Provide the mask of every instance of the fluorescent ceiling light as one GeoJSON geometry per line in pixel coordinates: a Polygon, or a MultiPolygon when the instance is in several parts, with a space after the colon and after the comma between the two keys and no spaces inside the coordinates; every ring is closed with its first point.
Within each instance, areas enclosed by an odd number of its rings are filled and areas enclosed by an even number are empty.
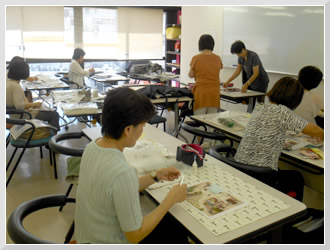
{"type": "Polygon", "coordinates": [[[255,6],[253,7],[262,8],[276,10],[283,10],[288,9],[286,7],[282,6],[255,6]]]}
{"type": "Polygon", "coordinates": [[[324,14],[324,10],[322,9],[306,9],[302,12],[306,13],[315,14],[324,14]]]}
{"type": "Polygon", "coordinates": [[[284,16],[291,17],[295,17],[295,15],[290,13],[284,12],[267,12],[262,15],[271,16],[284,16]]]}
{"type": "Polygon", "coordinates": [[[248,10],[239,8],[231,7],[223,7],[228,11],[237,12],[244,13],[248,12],[248,10]]]}

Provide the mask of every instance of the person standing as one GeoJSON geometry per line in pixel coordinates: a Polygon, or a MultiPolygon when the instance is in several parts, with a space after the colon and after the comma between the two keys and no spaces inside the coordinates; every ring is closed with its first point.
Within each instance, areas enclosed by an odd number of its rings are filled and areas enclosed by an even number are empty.
{"type": "MultiPolygon", "coordinates": [[[[235,41],[231,47],[231,53],[238,55],[238,62],[236,70],[230,78],[224,83],[225,89],[233,79],[234,80],[242,71],[242,83],[243,84],[241,92],[245,93],[249,89],[255,91],[266,93],[268,87],[269,79],[267,74],[257,53],[253,51],[247,49],[242,41],[235,41]]],[[[262,100],[258,99],[263,102],[263,97],[262,100]]]]}
{"type": "Polygon", "coordinates": [[[71,63],[69,69],[69,80],[78,84],[80,89],[84,87],[84,79],[85,75],[87,78],[91,73],[95,73],[95,69],[93,68],[87,69],[89,70],[84,70],[82,66],[84,59],[85,54],[84,50],[80,48],[76,48],[74,51],[71,63]]]}
{"type": "Polygon", "coordinates": [[[205,34],[200,37],[198,45],[200,53],[194,56],[191,61],[190,66],[190,70],[188,74],[189,78],[195,78],[195,83],[193,87],[192,91],[194,98],[194,105],[193,109],[195,114],[216,113],[220,107],[220,76],[219,78],[220,71],[223,67],[223,65],[220,56],[213,53],[214,44],[215,44],[213,37],[211,35],[205,34]]]}

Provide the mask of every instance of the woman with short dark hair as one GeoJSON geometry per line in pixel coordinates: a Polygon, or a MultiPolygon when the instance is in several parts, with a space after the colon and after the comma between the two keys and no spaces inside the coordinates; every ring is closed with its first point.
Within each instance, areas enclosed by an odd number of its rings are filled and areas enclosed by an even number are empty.
{"type": "Polygon", "coordinates": [[[102,137],[90,142],[84,151],[80,165],[79,182],[76,198],[75,225],[75,234],[78,243],[100,243],[104,244],[125,243],[181,243],[187,243],[187,237],[180,238],[181,234],[177,231],[180,225],[174,225],[169,232],[167,227],[162,235],[158,236],[154,234],[154,229],[159,230],[159,224],[172,206],[176,203],[185,200],[187,189],[186,185],[174,185],[161,203],[150,214],[143,216],[141,212],[139,192],[159,180],[173,180],[179,177],[180,171],[173,167],[162,168],[143,176],[138,177],[135,169],[129,165],[124,156],[123,151],[125,147],[133,147],[140,136],[147,121],[151,119],[155,113],[154,106],[147,97],[128,88],[118,88],[109,91],[105,99],[102,114],[102,137]]]}
{"type": "Polygon", "coordinates": [[[242,41],[235,41],[231,47],[231,53],[238,55],[238,63],[235,71],[231,77],[224,83],[225,89],[233,79],[234,80],[242,71],[242,93],[247,92],[248,89],[255,91],[266,93],[268,87],[269,79],[267,74],[257,53],[253,51],[247,49],[242,41]]]}
{"type": "Polygon", "coordinates": [[[315,119],[320,111],[324,112],[324,103],[323,98],[312,90],[318,87],[323,78],[323,74],[319,68],[310,65],[304,67],[300,70],[298,75],[298,79],[304,88],[304,95],[302,100],[299,106],[295,109],[295,113],[305,119],[310,123],[317,124],[315,119]]]}
{"type": "MultiPolygon", "coordinates": [[[[257,103],[252,113],[249,121],[244,132],[244,134],[234,158],[237,162],[263,167],[269,167],[278,172],[278,162],[285,140],[287,130],[293,131],[297,133],[302,133],[324,140],[324,130],[300,117],[293,111],[300,103],[304,93],[304,89],[300,82],[290,77],[283,77],[275,83],[274,87],[267,93],[270,102],[265,104],[261,103],[257,103]]],[[[302,200],[303,188],[303,184],[300,186],[301,190],[297,196],[297,200],[302,200]]],[[[282,181],[282,191],[285,192],[288,184],[287,181],[282,181]]],[[[290,179],[283,176],[290,172],[280,171],[281,177],[286,180],[290,179]]],[[[291,183],[294,184],[294,179],[291,183]]]]}
{"type": "Polygon", "coordinates": [[[213,38],[211,35],[205,34],[200,37],[198,44],[200,54],[194,56],[191,61],[190,66],[190,70],[188,76],[195,79],[195,83],[193,87],[192,91],[194,98],[194,104],[193,109],[195,114],[216,113],[220,107],[220,79],[219,77],[220,71],[223,67],[222,62],[220,56],[213,53],[214,45],[215,43],[213,38]]]}
{"type": "MultiPolygon", "coordinates": [[[[6,105],[11,106],[17,109],[27,110],[32,116],[34,118],[46,121],[51,125],[55,127],[59,130],[60,129],[59,122],[59,114],[55,111],[48,111],[38,110],[41,106],[42,102],[29,102],[26,97],[23,90],[20,85],[20,81],[28,78],[30,74],[29,67],[27,63],[23,60],[15,60],[10,63],[8,70],[7,78],[6,83],[6,105]]],[[[11,115],[15,118],[19,118],[16,115],[11,115]]]]}
{"type": "Polygon", "coordinates": [[[84,86],[84,79],[85,75],[87,78],[90,74],[95,73],[95,69],[93,68],[87,69],[89,70],[84,70],[82,66],[84,59],[85,54],[84,50],[80,48],[76,48],[73,54],[71,63],[69,67],[69,71],[68,76],[69,74],[69,80],[78,84],[80,88],[83,88],[84,86]]]}

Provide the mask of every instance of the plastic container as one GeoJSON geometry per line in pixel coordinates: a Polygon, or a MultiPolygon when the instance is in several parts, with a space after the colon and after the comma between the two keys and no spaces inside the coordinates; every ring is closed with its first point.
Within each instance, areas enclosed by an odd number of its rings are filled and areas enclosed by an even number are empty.
{"type": "Polygon", "coordinates": [[[219,118],[218,121],[219,123],[227,127],[232,127],[236,124],[235,123],[232,119],[226,118],[219,118]]]}

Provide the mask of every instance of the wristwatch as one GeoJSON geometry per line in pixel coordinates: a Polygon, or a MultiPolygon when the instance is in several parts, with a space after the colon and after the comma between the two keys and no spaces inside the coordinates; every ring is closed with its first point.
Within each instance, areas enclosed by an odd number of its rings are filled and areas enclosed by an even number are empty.
{"type": "Polygon", "coordinates": [[[159,182],[159,179],[157,177],[157,172],[158,171],[154,170],[150,172],[151,177],[156,181],[154,182],[159,182]]]}

